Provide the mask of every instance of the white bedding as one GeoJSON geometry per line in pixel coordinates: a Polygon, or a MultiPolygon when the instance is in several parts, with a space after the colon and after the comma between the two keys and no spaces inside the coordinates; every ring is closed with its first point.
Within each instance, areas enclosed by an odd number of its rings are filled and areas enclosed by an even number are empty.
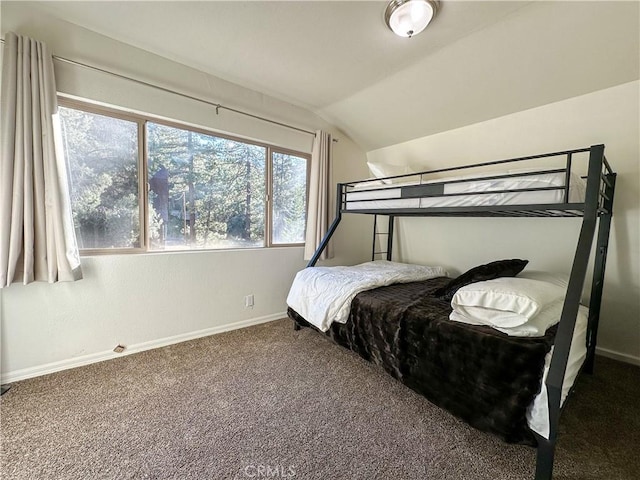
{"type": "Polygon", "coordinates": [[[322,331],[327,331],[332,322],[346,323],[349,315],[351,302],[358,293],[367,290],[396,283],[404,283],[423,280],[448,275],[442,267],[434,267],[397,263],[383,260],[379,260],[350,267],[339,266],[335,267],[315,267],[307,268],[297,273],[287,299],[287,304],[310,323],[322,331]]]}
{"type": "MultiPolygon", "coordinates": [[[[563,404],[569,392],[573,385],[587,354],[586,337],[588,322],[588,310],[585,306],[580,306],[576,320],[569,356],[564,378],[561,399],[561,405],[563,404]]],[[[549,439],[549,426],[548,397],[545,383],[550,366],[551,358],[553,351],[553,346],[547,356],[546,354],[541,391],[535,396],[534,400],[527,410],[526,418],[530,428],[545,438],[549,439]]]]}
{"type": "MultiPolygon", "coordinates": [[[[511,205],[564,203],[564,190],[523,191],[470,195],[454,195],[464,193],[485,192],[531,188],[562,187],[565,183],[566,177],[564,172],[557,172],[495,179],[483,179],[478,176],[450,177],[422,182],[422,184],[444,183],[466,178],[478,178],[478,180],[456,183],[445,183],[443,196],[416,198],[401,198],[403,186],[418,185],[415,181],[390,185],[366,185],[362,187],[357,186],[346,193],[346,210],[398,208],[423,208],[446,207],[511,205]]],[[[586,182],[579,176],[573,173],[570,178],[569,203],[580,203],[584,201],[586,182]]]]}

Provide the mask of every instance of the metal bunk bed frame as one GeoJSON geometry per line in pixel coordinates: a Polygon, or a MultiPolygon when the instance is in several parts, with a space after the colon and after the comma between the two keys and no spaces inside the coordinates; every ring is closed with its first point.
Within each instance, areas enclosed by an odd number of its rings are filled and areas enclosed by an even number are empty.
{"type": "MultiPolygon", "coordinates": [[[[566,402],[561,406],[562,389],[572,338],[596,229],[598,230],[589,307],[587,334],[587,354],[582,370],[593,374],[595,353],[611,221],[616,177],[604,154],[604,144],[585,148],[429,171],[408,175],[391,177],[387,179],[421,176],[420,184],[409,187],[403,197],[419,197],[446,196],[440,187],[422,183],[423,175],[551,157],[566,157],[565,167],[551,172],[566,172],[565,185],[561,187],[550,187],[512,190],[517,192],[555,189],[564,189],[564,203],[544,204],[457,207],[411,208],[348,209],[347,192],[360,182],[337,184],[335,218],[307,267],[314,267],[337,228],[344,213],[375,215],[374,228],[374,248],[372,256],[379,252],[375,252],[375,243],[377,215],[388,216],[386,258],[391,261],[395,219],[399,217],[423,216],[496,217],[583,217],[561,317],[555,339],[554,348],[546,382],[548,394],[549,426],[549,439],[535,433],[538,442],[535,480],[548,480],[552,478],[554,455],[560,415],[566,402]],[[586,189],[584,203],[569,203],[569,182],[574,154],[589,152],[586,189]]],[[[479,177],[474,180],[515,177],[523,174],[511,174],[492,177],[479,177]]],[[[466,179],[455,182],[470,181],[466,179]]]]}

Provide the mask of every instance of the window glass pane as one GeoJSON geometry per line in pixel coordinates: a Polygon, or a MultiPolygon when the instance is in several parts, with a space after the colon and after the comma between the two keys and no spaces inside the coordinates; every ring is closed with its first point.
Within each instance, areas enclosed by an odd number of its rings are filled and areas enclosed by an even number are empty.
{"type": "Polygon", "coordinates": [[[138,125],[134,122],[68,108],[59,107],[65,156],[69,166],[72,210],[78,242],[80,249],[140,247],[140,225],[138,171],[138,125]]]}
{"type": "Polygon", "coordinates": [[[266,148],[237,141],[147,122],[148,142],[149,211],[150,245],[152,249],[221,248],[258,247],[264,245],[265,185],[265,168],[266,148]]]}
{"type": "Polygon", "coordinates": [[[285,153],[273,152],[272,156],[273,166],[272,177],[273,185],[272,240],[274,244],[297,243],[303,243],[305,239],[306,215],[306,205],[307,159],[285,153]]]}

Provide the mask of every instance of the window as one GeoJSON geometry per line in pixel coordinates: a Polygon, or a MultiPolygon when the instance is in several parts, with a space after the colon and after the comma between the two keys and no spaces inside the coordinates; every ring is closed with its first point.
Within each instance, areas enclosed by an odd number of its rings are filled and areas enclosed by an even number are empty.
{"type": "Polygon", "coordinates": [[[72,102],[61,99],[60,113],[65,151],[70,170],[72,206],[80,250],[143,251],[202,249],[249,248],[303,244],[306,223],[308,155],[216,134],[211,132],[72,102]]]}
{"type": "Polygon", "coordinates": [[[234,248],[263,246],[265,237],[265,197],[266,147],[148,122],[147,126],[149,189],[149,230],[152,249],[197,248],[234,248]]]}
{"type": "Polygon", "coordinates": [[[141,205],[139,199],[140,184],[139,165],[139,143],[140,125],[136,122],[95,113],[60,107],[59,111],[65,156],[70,172],[71,203],[79,249],[137,248],[141,247],[141,205]]]}

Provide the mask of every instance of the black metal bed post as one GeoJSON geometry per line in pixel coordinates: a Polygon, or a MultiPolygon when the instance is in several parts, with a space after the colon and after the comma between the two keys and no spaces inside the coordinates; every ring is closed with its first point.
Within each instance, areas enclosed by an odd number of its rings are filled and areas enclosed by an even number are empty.
{"type": "Polygon", "coordinates": [[[561,317],[554,343],[554,348],[546,383],[548,399],[549,427],[549,439],[538,436],[538,447],[535,480],[552,480],[554,455],[561,405],[562,387],[579,306],[595,231],[598,213],[602,168],[604,161],[604,145],[595,145],[590,148],[587,182],[583,220],[577,245],[561,317]]]}
{"type": "Polygon", "coordinates": [[[595,352],[597,343],[597,336],[601,307],[610,229],[613,212],[613,202],[616,178],[616,173],[607,173],[604,177],[605,183],[603,207],[604,211],[599,220],[596,253],[589,306],[589,318],[587,334],[587,355],[584,367],[585,372],[592,374],[594,369],[595,352]]]}

